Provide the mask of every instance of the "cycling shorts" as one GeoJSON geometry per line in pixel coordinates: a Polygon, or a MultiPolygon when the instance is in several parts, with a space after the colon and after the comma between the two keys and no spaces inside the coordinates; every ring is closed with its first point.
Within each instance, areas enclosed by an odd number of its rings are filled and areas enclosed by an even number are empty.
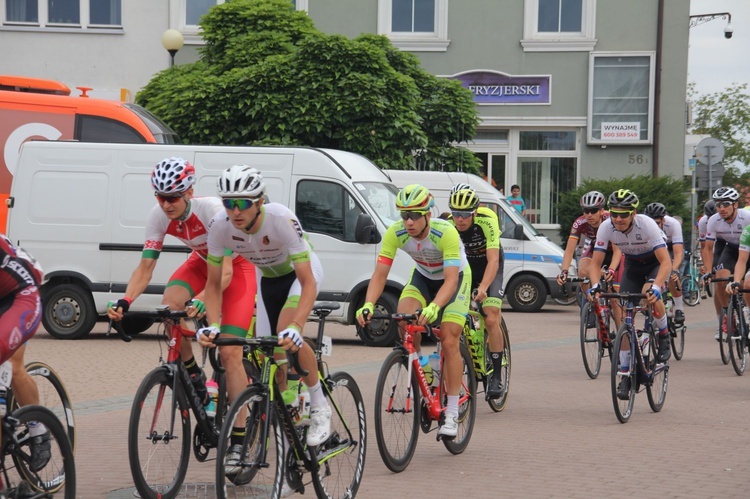
{"type": "Polygon", "coordinates": [[[35,285],[17,290],[0,299],[0,364],[10,359],[17,349],[33,336],[37,330],[41,321],[42,313],[42,304],[39,290],[35,285]]]}
{"type": "Polygon", "coordinates": [[[620,283],[620,292],[625,293],[641,293],[645,283],[653,279],[657,276],[660,266],[659,260],[654,256],[644,260],[636,260],[626,257],[620,283]]]}
{"type": "MultiPolygon", "coordinates": [[[[494,307],[498,309],[502,307],[504,293],[503,284],[503,268],[501,267],[487,290],[487,298],[482,303],[482,307],[494,307]]],[[[472,291],[478,288],[481,281],[472,282],[472,291]]]]}
{"type": "MultiPolygon", "coordinates": [[[[245,337],[250,327],[254,312],[256,291],[256,277],[255,266],[240,256],[233,259],[233,272],[230,284],[223,292],[222,299],[222,307],[221,332],[236,336],[245,337]]],[[[166,286],[180,286],[186,289],[192,298],[204,290],[207,279],[207,261],[194,251],[188,258],[173,274],[166,286]]]]}
{"type": "MultiPolygon", "coordinates": [[[[459,281],[457,289],[446,306],[442,308],[440,322],[448,322],[455,323],[462,327],[464,324],[468,315],[471,291],[470,287],[471,283],[471,272],[470,267],[466,267],[464,271],[459,273],[459,281]]],[[[401,294],[400,299],[407,298],[413,298],[418,299],[423,309],[428,303],[432,302],[445,281],[443,280],[435,280],[427,278],[419,272],[415,268],[401,294]]]]}
{"type": "Polygon", "coordinates": [[[718,258],[715,251],[713,264],[714,272],[720,270],[725,269],[734,272],[739,253],[739,247],[728,244],[725,244],[722,250],[718,254],[718,258]]]}

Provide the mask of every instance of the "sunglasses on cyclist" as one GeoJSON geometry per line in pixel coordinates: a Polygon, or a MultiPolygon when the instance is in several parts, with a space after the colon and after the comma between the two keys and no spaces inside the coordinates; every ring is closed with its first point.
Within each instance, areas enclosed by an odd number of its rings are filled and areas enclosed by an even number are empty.
{"type": "Polygon", "coordinates": [[[166,203],[171,204],[173,204],[177,202],[181,199],[182,199],[182,195],[174,196],[167,196],[156,193],[155,192],[155,196],[160,204],[166,203]]]}
{"type": "Polygon", "coordinates": [[[719,201],[721,202],[716,202],[715,205],[718,208],[727,208],[732,206],[734,202],[730,201],[719,201]]]}
{"type": "Polygon", "coordinates": [[[223,206],[228,210],[233,210],[236,208],[241,211],[245,210],[249,208],[254,204],[255,200],[247,198],[223,198],[222,201],[223,206]]]}
{"type": "Polygon", "coordinates": [[[584,214],[595,214],[599,212],[601,210],[598,208],[584,208],[583,211],[584,214]]]}
{"type": "Polygon", "coordinates": [[[406,212],[401,212],[401,217],[403,221],[410,220],[415,221],[421,218],[426,214],[425,212],[413,211],[410,211],[406,212]]]}
{"type": "Polygon", "coordinates": [[[460,218],[464,219],[469,218],[474,214],[474,211],[452,211],[452,216],[455,218],[460,218]]]}
{"type": "Polygon", "coordinates": [[[633,212],[633,211],[618,212],[616,211],[610,211],[610,217],[613,218],[619,218],[624,219],[629,217],[633,212]]]}

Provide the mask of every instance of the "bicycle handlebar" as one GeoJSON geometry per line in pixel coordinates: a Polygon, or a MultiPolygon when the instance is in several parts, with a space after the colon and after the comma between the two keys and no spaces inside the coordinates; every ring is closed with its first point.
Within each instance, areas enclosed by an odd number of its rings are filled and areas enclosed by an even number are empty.
{"type": "MultiPolygon", "coordinates": [[[[123,312],[123,317],[142,318],[152,319],[162,322],[166,320],[170,321],[179,320],[189,317],[185,310],[171,310],[166,306],[151,310],[137,311],[131,311],[123,312]]],[[[121,321],[115,321],[110,318],[107,334],[111,334],[113,327],[122,341],[126,342],[131,342],[133,338],[125,332],[121,321]]]]}
{"type": "MultiPolygon", "coordinates": [[[[258,337],[260,338],[250,337],[240,337],[228,335],[223,335],[219,334],[213,339],[213,343],[218,346],[243,346],[247,345],[271,350],[278,345],[278,338],[274,336],[258,337]]],[[[309,371],[303,369],[299,363],[299,357],[298,353],[287,350],[286,353],[288,362],[300,376],[304,377],[308,375],[309,371]]],[[[209,356],[211,360],[212,367],[216,370],[215,348],[211,348],[209,352],[209,356]]]]}

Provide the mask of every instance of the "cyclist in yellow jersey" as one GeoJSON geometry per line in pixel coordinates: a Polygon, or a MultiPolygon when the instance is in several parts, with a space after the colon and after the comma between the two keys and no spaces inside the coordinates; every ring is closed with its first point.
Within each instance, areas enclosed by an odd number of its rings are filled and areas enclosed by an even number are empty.
{"type": "MultiPolygon", "coordinates": [[[[458,232],[450,222],[432,218],[430,211],[435,202],[427,188],[418,184],[411,184],[397,194],[396,205],[403,219],[392,224],[385,233],[381,251],[366,294],[365,305],[355,313],[361,327],[368,322],[363,313],[373,314],[374,304],[382,293],[397,249],[401,249],[414,259],[416,265],[400,297],[397,312],[410,314],[421,308],[418,324],[422,325],[435,322],[440,316],[442,309],[441,340],[443,351],[447,399],[445,423],[438,429],[438,435],[447,438],[455,438],[458,426],[458,402],[463,368],[459,348],[459,341],[468,312],[470,296],[471,273],[458,232]]],[[[414,343],[419,352],[421,338],[417,334],[414,343]]]]}
{"type": "Polygon", "coordinates": [[[501,309],[503,298],[503,283],[504,255],[500,242],[500,231],[498,217],[491,209],[479,206],[479,197],[469,184],[461,183],[452,188],[449,203],[451,211],[449,219],[458,229],[472,272],[472,290],[476,290],[475,300],[482,304],[483,311],[486,315],[485,324],[489,337],[490,354],[493,362],[493,373],[487,388],[487,398],[496,399],[503,395],[502,369],[504,342],[501,327],[501,309]]]}

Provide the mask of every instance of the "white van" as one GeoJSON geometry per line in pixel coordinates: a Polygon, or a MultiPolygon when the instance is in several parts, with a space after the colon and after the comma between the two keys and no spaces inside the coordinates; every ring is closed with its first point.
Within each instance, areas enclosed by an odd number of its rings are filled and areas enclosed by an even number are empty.
{"type": "MultiPolygon", "coordinates": [[[[79,338],[88,334],[106,309],[107,301],[120,298],[141,257],[146,216],[155,203],[150,177],[153,168],[163,157],[180,156],[195,165],[198,177],[195,189],[198,196],[216,195],[216,176],[233,164],[249,164],[262,171],[270,200],[287,205],[296,212],[324,266],[325,278],[318,300],[339,302],[343,306],[330,317],[344,324],[353,324],[355,311],[361,307],[386,228],[399,217],[395,207],[396,188],[379,168],[362,156],[341,151],[294,147],[228,147],[146,144],[106,144],[48,141],[26,142],[22,148],[9,202],[8,237],[40,260],[49,280],[44,286],[44,327],[56,338],[79,338]]],[[[134,304],[134,309],[147,309],[159,304],[168,278],[189,253],[185,245],[168,235],[150,287],[134,304]]],[[[396,313],[397,300],[413,266],[407,255],[397,256],[386,289],[376,306],[383,312],[396,313]]],[[[392,344],[397,336],[396,324],[378,324],[366,339],[372,345],[392,344]]],[[[129,324],[131,333],[150,327],[150,323],[129,324]]]]}
{"type": "Polygon", "coordinates": [[[498,215],[502,231],[501,242],[505,256],[504,271],[504,287],[506,299],[515,311],[533,312],[542,308],[549,296],[553,298],[566,298],[565,293],[556,282],[556,278],[560,271],[564,252],[561,248],[539,232],[506,201],[505,197],[483,179],[475,175],[459,172],[408,171],[385,170],[398,189],[414,183],[426,186],[435,198],[438,213],[449,211],[449,196],[451,188],[459,183],[468,183],[478,194],[483,204],[494,210],[498,215]]]}

